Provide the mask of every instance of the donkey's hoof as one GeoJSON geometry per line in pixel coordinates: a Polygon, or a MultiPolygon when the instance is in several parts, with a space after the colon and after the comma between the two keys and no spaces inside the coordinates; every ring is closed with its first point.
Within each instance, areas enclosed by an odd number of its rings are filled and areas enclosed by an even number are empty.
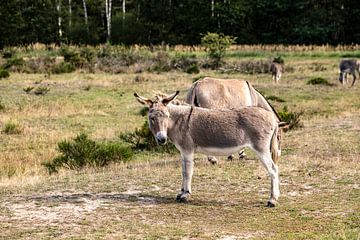
{"type": "Polygon", "coordinates": [[[190,195],[191,194],[185,193],[180,193],[182,194],[178,194],[176,198],[176,201],[180,203],[187,203],[189,199],[190,195]]]}
{"type": "Polygon", "coordinates": [[[275,202],[271,200],[269,202],[268,200],[267,207],[272,208],[276,206],[276,202],[275,202]]]}
{"type": "Polygon", "coordinates": [[[245,151],[243,150],[239,152],[239,157],[240,161],[241,159],[245,159],[246,155],[245,151]]]}
{"type": "Polygon", "coordinates": [[[229,155],[227,158],[228,161],[230,161],[234,160],[234,155],[229,155]]]}
{"type": "Polygon", "coordinates": [[[208,156],[208,161],[212,164],[214,165],[218,163],[218,161],[215,157],[211,156],[209,158],[208,156]]]}

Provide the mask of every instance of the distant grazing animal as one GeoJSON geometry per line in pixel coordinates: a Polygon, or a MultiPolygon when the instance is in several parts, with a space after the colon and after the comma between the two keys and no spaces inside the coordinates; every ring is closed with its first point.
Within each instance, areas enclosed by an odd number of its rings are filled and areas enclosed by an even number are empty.
{"type": "MultiPolygon", "coordinates": [[[[266,98],[259,93],[249,82],[243,80],[233,79],[221,79],[206,77],[204,79],[196,81],[191,87],[187,93],[186,102],[191,105],[199,107],[214,109],[235,109],[248,106],[254,106],[261,107],[273,113],[279,122],[281,122],[276,112],[266,99],[266,98]]],[[[216,163],[217,159],[212,156],[208,156],[208,160],[212,163],[216,163]]],[[[240,158],[245,156],[243,149],[239,154],[240,158]]],[[[280,156],[280,132],[279,135],[279,152],[277,157],[280,156]]],[[[228,157],[232,159],[232,156],[228,157]]]]}
{"type": "Polygon", "coordinates": [[[281,64],[277,62],[272,62],[270,66],[270,70],[272,75],[272,78],[275,83],[278,83],[281,77],[283,71],[283,67],[282,64],[281,64]]]}
{"type": "Polygon", "coordinates": [[[353,77],[353,81],[351,86],[355,86],[354,85],[356,78],[355,70],[356,71],[357,71],[360,76],[360,61],[354,59],[350,59],[348,60],[341,60],[339,67],[340,69],[340,73],[339,80],[342,84],[346,84],[347,82],[347,74],[350,73],[353,77]]]}
{"type": "Polygon", "coordinates": [[[181,191],[177,196],[176,201],[185,202],[189,199],[191,192],[191,184],[193,172],[193,160],[195,152],[216,155],[227,155],[236,152],[245,147],[250,147],[258,156],[271,178],[271,192],[268,207],[274,207],[280,194],[279,185],[279,173],[278,168],[272,157],[272,153],[278,150],[277,142],[277,136],[279,132],[279,124],[274,114],[262,108],[256,107],[246,107],[234,110],[225,109],[221,110],[208,109],[185,105],[174,105],[169,103],[175,99],[179,92],[177,92],[164,98],[159,98],[155,101],[142,97],[135,93],[133,94],[139,102],[149,107],[148,117],[150,129],[158,144],[165,144],[168,138],[176,147],[181,152],[182,160],[182,184],[181,191]]]}

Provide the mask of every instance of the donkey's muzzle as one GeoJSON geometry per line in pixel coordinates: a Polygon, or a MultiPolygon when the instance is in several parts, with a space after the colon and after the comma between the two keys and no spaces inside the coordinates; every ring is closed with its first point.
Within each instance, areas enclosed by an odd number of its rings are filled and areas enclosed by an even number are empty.
{"type": "Polygon", "coordinates": [[[158,132],[155,137],[156,140],[158,144],[162,145],[166,143],[167,141],[167,137],[166,133],[162,132],[158,132]]]}

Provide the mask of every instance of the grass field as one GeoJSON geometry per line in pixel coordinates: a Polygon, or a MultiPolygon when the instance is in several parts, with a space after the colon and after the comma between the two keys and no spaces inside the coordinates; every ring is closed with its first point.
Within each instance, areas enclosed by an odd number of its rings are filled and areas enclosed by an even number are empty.
{"type": "MultiPolygon", "coordinates": [[[[341,56],[357,56],[358,52],[331,50],[313,52],[282,49],[282,54],[286,65],[291,71],[285,72],[278,85],[273,84],[269,74],[225,74],[220,71],[204,70],[195,75],[175,71],[164,73],[154,73],[92,74],[79,72],[55,75],[11,73],[9,79],[0,79],[0,239],[228,239],[360,239],[360,81],[352,88],[338,84],[338,64],[341,56]],[[196,155],[193,182],[193,194],[188,204],[175,203],[175,197],[180,188],[181,178],[181,163],[179,154],[154,153],[144,152],[135,155],[133,161],[113,164],[101,169],[90,168],[79,171],[62,170],[51,177],[40,163],[54,158],[58,153],[56,147],[59,141],[72,138],[81,132],[87,133],[94,140],[115,140],[121,132],[132,131],[143,124],[143,117],[138,114],[142,106],[133,97],[133,91],[149,97],[156,91],[170,93],[179,89],[183,98],[195,77],[206,76],[246,79],[264,94],[281,98],[284,102],[270,101],[278,111],[286,105],[291,111],[304,112],[301,118],[304,127],[285,133],[283,139],[283,156],[279,163],[281,187],[279,206],[271,209],[266,207],[269,191],[269,179],[259,162],[249,151],[246,160],[236,160],[229,162],[222,158],[219,165],[210,165],[203,155],[196,155]],[[49,92],[44,95],[27,94],[23,89],[40,86],[48,88],[49,92]],[[327,79],[332,85],[307,85],[307,81],[315,76],[327,79]],[[6,128],[12,125],[19,131],[15,134],[8,134],[6,128]]],[[[251,61],[274,56],[276,51],[267,49],[259,50],[249,49],[234,49],[228,54],[227,61],[251,61]]]]}

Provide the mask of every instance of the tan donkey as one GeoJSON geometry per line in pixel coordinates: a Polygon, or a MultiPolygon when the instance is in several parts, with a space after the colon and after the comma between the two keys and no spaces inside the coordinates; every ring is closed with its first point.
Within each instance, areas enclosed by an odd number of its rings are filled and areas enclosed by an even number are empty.
{"type": "MultiPolygon", "coordinates": [[[[255,106],[263,108],[273,113],[280,123],[280,119],[276,112],[263,95],[258,92],[248,81],[236,79],[222,79],[206,77],[193,83],[187,94],[186,101],[189,104],[194,106],[212,109],[235,109],[250,106],[255,106]]],[[[280,144],[281,133],[278,134],[279,142],[279,148],[276,157],[279,157],[281,153],[280,144]]],[[[212,163],[217,163],[217,159],[213,156],[208,156],[208,160],[212,163]]],[[[242,149],[239,153],[240,158],[242,158],[246,155],[242,149]]],[[[230,159],[234,156],[230,156],[228,158],[230,159]]]]}
{"type": "Polygon", "coordinates": [[[228,155],[237,152],[245,147],[248,147],[255,151],[271,178],[271,183],[270,198],[268,202],[268,207],[274,207],[280,195],[279,184],[279,173],[278,168],[272,158],[272,152],[278,149],[277,143],[278,125],[279,124],[274,114],[262,108],[256,107],[246,107],[234,110],[215,110],[185,105],[168,104],[175,99],[179,92],[179,91],[169,96],[163,98],[159,98],[155,101],[142,97],[135,93],[133,94],[139,102],[149,107],[148,117],[150,130],[159,144],[165,144],[168,138],[176,147],[180,151],[182,158],[182,184],[181,191],[177,196],[177,201],[186,202],[190,196],[191,192],[191,184],[193,172],[193,158],[195,152],[212,155],[228,155]]]}

